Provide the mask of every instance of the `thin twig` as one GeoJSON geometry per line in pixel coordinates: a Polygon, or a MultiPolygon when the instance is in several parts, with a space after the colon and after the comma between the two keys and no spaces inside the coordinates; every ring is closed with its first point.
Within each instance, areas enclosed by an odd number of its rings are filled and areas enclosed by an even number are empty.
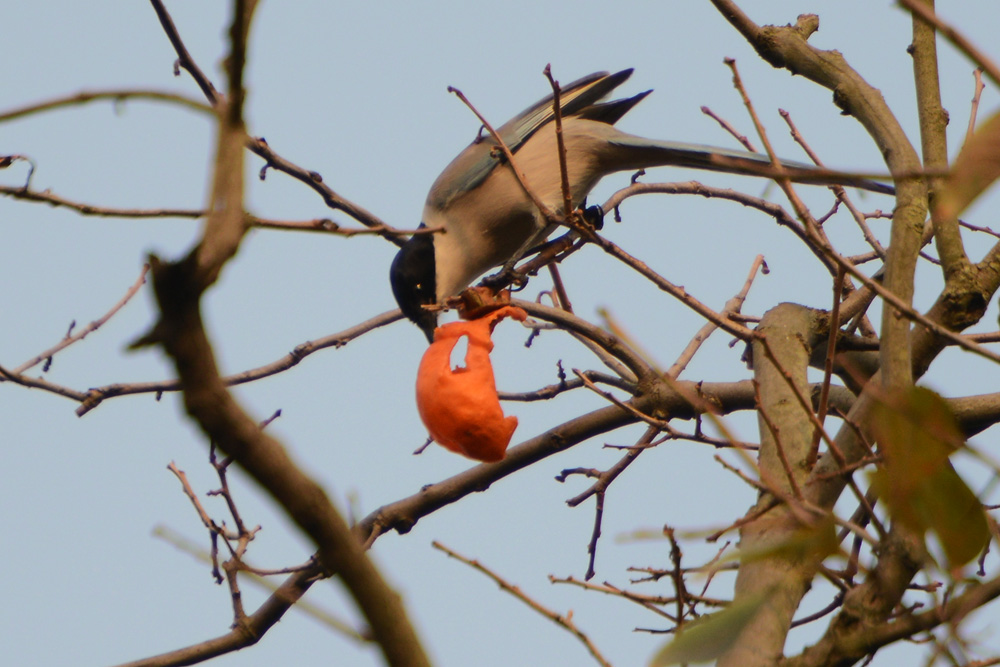
{"type": "Polygon", "coordinates": [[[568,312],[573,313],[573,308],[566,289],[561,277],[560,273],[556,264],[550,263],[548,267],[558,301],[557,305],[568,312]]]}
{"type": "MultiPolygon", "coordinates": [[[[954,342],[965,349],[1000,364],[1000,356],[970,341],[927,318],[918,312],[908,303],[886,288],[864,275],[831,247],[828,242],[822,241],[824,237],[804,205],[792,189],[790,180],[786,176],[775,179],[791,202],[799,217],[805,225],[807,232],[816,236],[825,255],[844,268],[844,270],[868,286],[906,318],[920,323],[934,333],[954,342]]],[[[773,162],[777,160],[763,127],[759,122],[744,88],[733,59],[726,59],[726,63],[734,73],[734,82],[750,112],[767,151],[773,162]]],[[[926,10],[923,6],[910,0],[900,0],[910,7],[920,7],[919,13],[926,10]]]]}
{"type": "MultiPolygon", "coordinates": [[[[387,230],[392,229],[373,214],[362,207],[344,198],[323,182],[323,178],[318,172],[305,169],[276,154],[262,137],[254,137],[244,136],[244,142],[249,150],[265,160],[265,165],[259,173],[262,181],[268,168],[273,168],[290,176],[310,187],[322,197],[327,206],[344,212],[367,227],[387,230]]],[[[161,0],[150,0],[165,32],[178,56],[177,66],[188,70],[212,106],[218,108],[223,101],[223,97],[193,60],[161,0]]],[[[401,245],[405,242],[399,235],[386,232],[378,232],[381,236],[397,246],[401,245]]],[[[242,93],[238,104],[233,106],[241,106],[242,93]]]]}
{"type": "Polygon", "coordinates": [[[597,480],[590,488],[573,498],[566,501],[570,507],[575,507],[591,496],[596,496],[595,519],[591,539],[588,546],[589,560],[585,578],[588,582],[596,573],[595,567],[597,544],[601,535],[601,528],[606,492],[610,485],[650,444],[661,429],[651,426],[629,451],[611,468],[598,474],[597,480]]]}
{"type": "Polygon", "coordinates": [[[190,55],[170,15],[160,0],[150,0],[164,31],[178,56],[177,66],[187,70],[200,88],[213,107],[218,107],[222,97],[208,78],[190,55]]]}
{"type": "Polygon", "coordinates": [[[980,105],[981,95],[985,87],[982,80],[982,75],[983,69],[977,68],[973,71],[975,83],[974,88],[974,94],[971,101],[969,120],[965,137],[963,144],[967,144],[972,137],[974,133],[976,125],[977,113],[980,105]]]}
{"type": "Polygon", "coordinates": [[[751,152],[758,152],[747,136],[740,133],[727,121],[716,114],[707,106],[701,106],[700,110],[714,120],[727,132],[731,135],[747,150],[751,152]]]}
{"type": "Polygon", "coordinates": [[[954,27],[940,19],[931,6],[917,0],[898,0],[904,7],[922,20],[931,25],[969,58],[993,80],[995,85],[1000,86],[1000,68],[984,53],[976,47],[954,27]]]}
{"type": "Polygon", "coordinates": [[[120,208],[103,206],[74,201],[55,194],[48,190],[38,191],[23,187],[0,185],[0,195],[23,200],[47,204],[54,207],[69,208],[83,215],[92,216],[122,218],[157,218],[166,217],[189,218],[199,218],[205,216],[205,211],[198,209],[153,208],[120,208]]]}
{"type": "MultiPolygon", "coordinates": [[[[85,216],[117,218],[164,218],[169,217],[198,219],[206,216],[208,212],[202,209],[156,208],[123,208],[98,205],[71,200],[47,190],[40,191],[21,186],[0,185],[0,195],[12,198],[46,204],[55,207],[71,209],[85,216]]],[[[328,233],[349,237],[359,235],[375,234],[386,238],[436,233],[442,231],[440,227],[405,230],[395,228],[380,222],[368,221],[366,228],[348,228],[327,218],[317,218],[303,221],[283,220],[263,218],[247,213],[246,220],[250,226],[267,229],[328,233]]]]}
{"type": "Polygon", "coordinates": [[[587,635],[576,626],[572,619],[572,614],[562,615],[545,607],[522,592],[519,587],[510,583],[476,560],[469,559],[459,554],[437,541],[433,541],[431,546],[462,562],[485,575],[493,581],[503,590],[509,593],[524,603],[532,609],[568,631],[581,641],[593,658],[603,667],[611,667],[611,665],[603,656],[587,635]]]}
{"type": "Polygon", "coordinates": [[[557,145],[557,152],[560,169],[561,187],[563,199],[563,215],[570,216],[573,210],[568,173],[566,145],[563,136],[561,102],[560,96],[561,92],[559,83],[552,77],[551,66],[547,64],[543,72],[550,84],[553,94],[553,104],[552,102],[554,126],[557,145]]]}
{"type": "Polygon", "coordinates": [[[769,139],[766,131],[757,114],[753,104],[743,84],[734,58],[725,58],[724,62],[732,72],[734,85],[740,95],[757,132],[763,144],[766,153],[771,161],[771,165],[777,173],[775,181],[789,200],[798,217],[803,223],[808,231],[815,231],[818,227],[805,205],[795,192],[790,179],[785,173],[785,169],[777,156],[769,139]]]}
{"type": "Polygon", "coordinates": [[[54,346],[40,353],[33,358],[13,369],[13,373],[21,374],[39,363],[47,360],[63,349],[84,338],[89,334],[98,329],[120,310],[138,291],[146,281],[146,275],[149,269],[149,265],[145,263],[138,278],[121,299],[102,317],[93,321],[73,335],[68,335],[54,346]]]}
{"type": "MultiPolygon", "coordinates": [[[[845,205],[862,232],[866,241],[880,258],[885,259],[885,249],[871,231],[864,216],[847,195],[846,189],[840,185],[832,185],[831,188],[837,198],[838,202],[845,205]]],[[[779,114],[788,126],[793,140],[800,145],[813,162],[819,167],[823,167],[823,163],[805,140],[787,111],[779,108],[779,114]]],[[[849,288],[853,289],[853,285],[848,284],[849,288]]]]}
{"type": "MultiPolygon", "coordinates": [[[[353,640],[362,644],[369,644],[372,640],[371,636],[356,629],[333,613],[306,599],[298,601],[294,606],[296,610],[310,616],[319,622],[353,640]]],[[[304,572],[316,569],[315,560],[310,560],[301,565],[273,570],[265,570],[242,563],[243,571],[249,576],[249,581],[273,594],[278,590],[279,586],[266,579],[267,575],[304,572]]],[[[167,542],[176,548],[203,562],[210,562],[210,554],[195,543],[164,525],[158,525],[153,530],[153,535],[167,542]]]]}
{"type": "Polygon", "coordinates": [[[506,158],[510,168],[522,189],[549,224],[558,224],[560,219],[539,197],[528,185],[525,174],[518,168],[513,153],[493,127],[460,90],[448,85],[448,92],[455,94],[473,113],[494,139],[506,158]]]}
{"type": "MultiPolygon", "coordinates": [[[[834,282],[833,305],[831,309],[828,327],[828,342],[824,365],[824,374],[817,412],[817,420],[820,427],[824,427],[828,409],[829,390],[833,372],[833,365],[840,324],[840,313],[841,297],[845,274],[842,268],[840,268],[834,282]]],[[[814,428],[813,439],[806,462],[808,469],[812,469],[818,457],[819,445],[822,434],[820,428],[814,428]]]]}
{"type": "Polygon", "coordinates": [[[658,429],[663,430],[670,424],[667,421],[658,419],[649,415],[644,414],[628,403],[619,399],[609,392],[603,390],[598,387],[578,369],[571,369],[582,381],[587,388],[610,402],[614,405],[630,413],[638,419],[658,429]]]}
{"type": "Polygon", "coordinates": [[[670,282],[651,269],[648,265],[605,238],[596,234],[592,234],[592,241],[607,253],[629,266],[648,279],[661,290],[666,292],[694,311],[720,328],[745,341],[752,339],[754,334],[751,330],[718,313],[694,297],[687,293],[686,289],[670,282]]]}
{"type": "Polygon", "coordinates": [[[180,94],[167,91],[136,89],[110,89],[112,90],[83,91],[42,101],[0,112],[0,123],[48,111],[60,109],[65,107],[81,105],[94,101],[110,100],[116,104],[129,100],[143,100],[176,104],[203,113],[212,114],[212,107],[192,98],[180,94]]]}
{"type": "MultiPolygon", "coordinates": [[[[718,327],[714,322],[707,322],[698,331],[668,370],[667,375],[674,379],[678,378],[701,346],[718,327]]],[[[719,315],[730,318],[735,314],[739,313],[760,268],[763,267],[766,274],[767,268],[762,255],[756,255],[748,275],[741,290],[725,304],[719,315]]]]}
{"type": "MultiPolygon", "coordinates": [[[[376,316],[340,332],[298,345],[287,355],[271,363],[221,378],[224,384],[230,386],[252,382],[288,370],[296,365],[307,356],[320,350],[332,347],[338,349],[364,334],[401,319],[402,315],[397,309],[376,316]]],[[[79,398],[82,404],[76,411],[78,416],[82,416],[100,404],[103,400],[119,396],[141,393],[157,393],[179,391],[182,385],[176,380],[158,382],[115,384],[94,388],[83,394],[83,398],[79,398]]]]}

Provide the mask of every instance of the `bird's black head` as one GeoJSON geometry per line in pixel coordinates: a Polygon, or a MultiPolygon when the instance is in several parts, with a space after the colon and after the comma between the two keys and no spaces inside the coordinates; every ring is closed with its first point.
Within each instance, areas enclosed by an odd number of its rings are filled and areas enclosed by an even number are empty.
{"type": "Polygon", "coordinates": [[[392,263],[390,270],[390,282],[396,300],[404,315],[420,327],[427,337],[429,342],[433,342],[433,333],[437,323],[437,314],[424,308],[424,305],[436,304],[435,254],[432,234],[418,234],[411,237],[399,251],[392,263]]]}

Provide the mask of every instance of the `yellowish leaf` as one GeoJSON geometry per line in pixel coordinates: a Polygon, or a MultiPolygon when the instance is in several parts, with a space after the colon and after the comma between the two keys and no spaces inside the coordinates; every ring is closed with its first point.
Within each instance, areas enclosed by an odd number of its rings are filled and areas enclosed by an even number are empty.
{"type": "Polygon", "coordinates": [[[788,534],[784,539],[754,548],[745,548],[729,553],[715,561],[707,571],[710,572],[724,569],[734,562],[744,563],[752,563],[770,559],[779,559],[790,561],[814,560],[820,562],[840,549],[836,534],[836,524],[832,517],[826,517],[812,526],[800,528],[788,534]]]}
{"type": "Polygon", "coordinates": [[[701,617],[685,626],[674,639],[661,648],[651,660],[650,667],[664,667],[671,665],[686,663],[704,663],[713,661],[734,644],[740,634],[767,600],[769,596],[763,594],[748,597],[731,605],[722,611],[701,617]]]}
{"type": "Polygon", "coordinates": [[[934,218],[954,219],[1000,176],[1000,113],[997,113],[981,124],[957,156],[951,168],[951,172],[934,200],[934,218]]]}
{"type": "Polygon", "coordinates": [[[928,389],[917,387],[905,394],[888,399],[878,406],[874,415],[874,430],[886,464],[873,475],[873,483],[886,503],[893,518],[921,535],[929,531],[936,535],[951,568],[960,567],[975,558],[986,544],[990,536],[984,512],[978,499],[950,464],[949,457],[965,440],[945,400],[928,389]]]}
{"type": "Polygon", "coordinates": [[[827,517],[813,526],[800,528],[792,533],[785,539],[773,544],[769,544],[759,549],[741,549],[737,555],[741,563],[755,562],[767,559],[783,559],[791,561],[799,561],[805,559],[814,559],[821,560],[837,551],[839,547],[836,535],[836,526],[832,517],[827,517]]]}

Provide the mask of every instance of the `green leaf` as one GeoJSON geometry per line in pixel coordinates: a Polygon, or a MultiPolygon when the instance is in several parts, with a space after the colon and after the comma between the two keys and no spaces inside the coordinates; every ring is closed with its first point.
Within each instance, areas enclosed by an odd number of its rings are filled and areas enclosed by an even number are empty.
{"type": "Polygon", "coordinates": [[[748,597],[732,604],[722,611],[704,616],[683,627],[676,637],[659,650],[650,662],[650,667],[661,667],[684,663],[704,663],[713,661],[733,645],[741,633],[769,597],[765,593],[748,597]]]}
{"type": "Polygon", "coordinates": [[[954,219],[1000,176],[1000,113],[994,115],[980,125],[955,159],[949,175],[934,201],[934,218],[954,219]]]}
{"type": "Polygon", "coordinates": [[[874,415],[874,431],[886,464],[873,475],[873,483],[886,503],[893,518],[921,535],[929,531],[935,534],[952,569],[960,567],[975,558],[985,546],[990,536],[984,512],[978,499],[957,473],[947,458],[964,443],[964,438],[946,402],[940,396],[925,388],[916,387],[904,394],[890,397],[877,406],[874,415]]]}
{"type": "Polygon", "coordinates": [[[839,543],[836,536],[836,523],[831,515],[811,526],[799,528],[780,541],[764,545],[756,549],[741,549],[732,555],[741,563],[757,562],[767,559],[784,559],[790,561],[815,560],[821,561],[839,550],[839,543]]]}
{"type": "Polygon", "coordinates": [[[744,548],[731,552],[713,562],[706,572],[717,572],[735,562],[742,564],[759,562],[766,560],[784,560],[790,562],[814,561],[821,562],[839,551],[840,547],[836,532],[836,524],[832,516],[826,516],[810,526],[804,526],[790,532],[781,539],[764,544],[754,548],[744,548]]]}

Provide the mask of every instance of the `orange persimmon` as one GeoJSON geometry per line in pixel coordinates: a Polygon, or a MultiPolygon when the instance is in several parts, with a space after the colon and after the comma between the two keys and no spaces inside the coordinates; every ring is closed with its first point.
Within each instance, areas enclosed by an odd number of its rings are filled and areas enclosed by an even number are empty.
{"type": "Polygon", "coordinates": [[[502,460],[518,421],[515,416],[504,417],[497,393],[489,354],[493,347],[491,333],[496,324],[507,316],[523,321],[528,315],[520,308],[505,306],[475,320],[449,323],[437,328],[432,343],[421,360],[416,385],[417,407],[422,420],[432,438],[447,449],[479,461],[492,462],[502,460]],[[454,347],[462,336],[469,338],[464,367],[452,369],[450,357],[454,347]]]}

